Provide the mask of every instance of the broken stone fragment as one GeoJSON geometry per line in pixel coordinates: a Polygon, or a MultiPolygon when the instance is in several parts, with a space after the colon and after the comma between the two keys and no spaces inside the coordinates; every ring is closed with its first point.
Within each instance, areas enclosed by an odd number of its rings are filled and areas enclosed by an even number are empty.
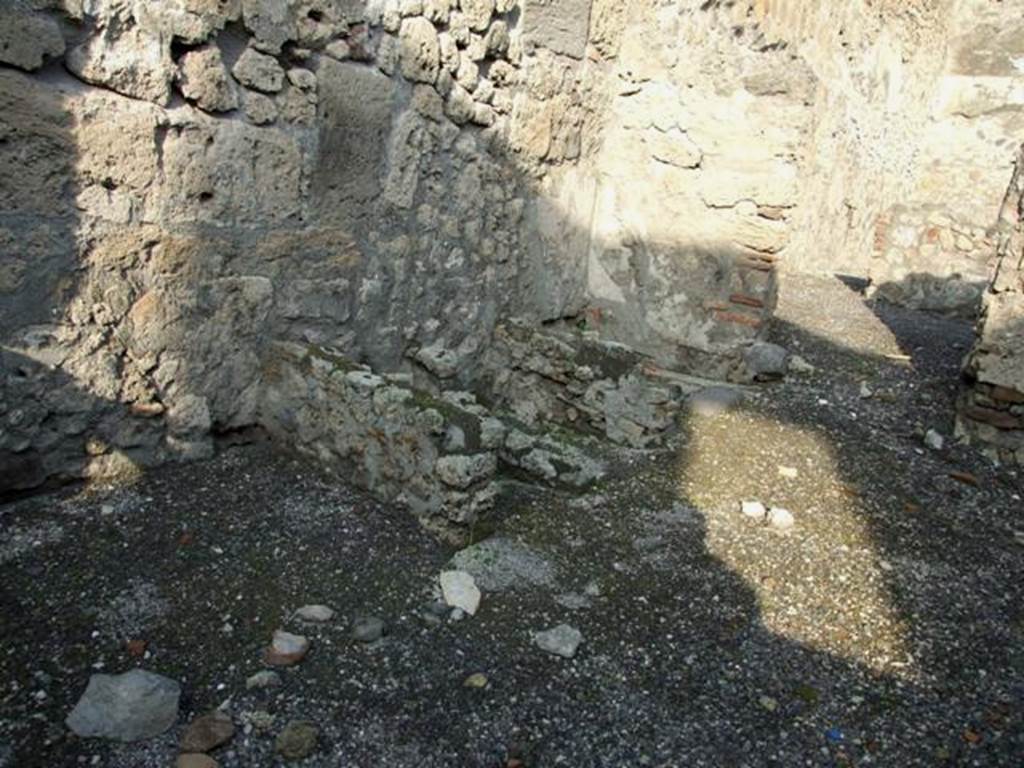
{"type": "Polygon", "coordinates": [[[288,723],[284,729],[278,736],[275,742],[275,751],[286,760],[291,761],[303,760],[316,750],[319,733],[317,726],[309,721],[293,721],[288,723]]]}
{"type": "Polygon", "coordinates": [[[489,683],[487,676],[481,673],[475,673],[470,675],[464,680],[463,685],[464,687],[476,689],[481,689],[486,688],[489,683]]]}
{"type": "Polygon", "coordinates": [[[552,654],[565,658],[573,658],[583,638],[580,631],[566,624],[561,624],[549,630],[534,633],[533,640],[540,649],[552,654]]]}
{"type": "Polygon", "coordinates": [[[236,109],[238,105],[237,89],[230,77],[222,59],[220,50],[213,45],[184,54],[180,62],[177,82],[183,96],[203,110],[210,112],[226,112],[236,109]]]}
{"type": "Polygon", "coordinates": [[[235,728],[231,718],[228,714],[219,710],[199,717],[192,721],[185,731],[178,746],[182,752],[203,753],[208,752],[227,742],[234,736],[235,728]]]}
{"type": "Polygon", "coordinates": [[[451,487],[464,490],[493,476],[497,469],[497,458],[492,452],[483,454],[446,456],[439,458],[435,465],[435,471],[442,482],[451,487]]]}
{"type": "Polygon", "coordinates": [[[473,576],[463,571],[446,571],[441,573],[440,577],[443,599],[448,606],[460,609],[470,615],[474,615],[478,609],[481,601],[481,594],[475,583],[473,576]]]}
{"type": "Polygon", "coordinates": [[[163,105],[168,103],[171,93],[170,85],[174,75],[174,64],[162,39],[137,27],[132,27],[113,34],[111,29],[103,30],[69,51],[65,58],[66,69],[87,83],[104,87],[126,96],[146,100],[163,105]]]}
{"type": "Polygon", "coordinates": [[[259,689],[280,686],[282,682],[278,673],[271,670],[264,670],[251,675],[246,681],[246,689],[259,689]]]}
{"type": "Polygon", "coordinates": [[[765,520],[767,516],[767,509],[760,501],[743,501],[741,504],[741,511],[743,515],[761,521],[765,520]]]}
{"type": "Polygon", "coordinates": [[[276,93],[282,89],[285,76],[285,72],[275,57],[261,53],[251,48],[247,48],[235,64],[231,72],[239,82],[258,91],[269,93],[276,93]]]}
{"type": "Polygon", "coordinates": [[[487,29],[495,8],[495,0],[460,0],[460,6],[464,20],[472,30],[479,31],[483,31],[487,29]]]}
{"type": "Polygon", "coordinates": [[[66,720],[67,726],[79,737],[98,737],[128,742],[155,737],[170,728],[177,719],[181,687],[176,681],[141,669],[135,669],[120,675],[95,674],[91,676],[86,690],[66,720]]]}
{"type": "Polygon", "coordinates": [[[462,125],[474,119],[476,112],[476,105],[469,91],[457,82],[452,87],[445,104],[445,113],[456,125],[462,125]]]}
{"type": "Polygon", "coordinates": [[[275,630],[271,646],[264,651],[264,661],[271,666],[292,666],[300,662],[308,652],[310,644],[306,637],[294,634],[281,630],[275,630]]]}
{"type": "Polygon", "coordinates": [[[248,91],[244,93],[243,103],[244,111],[249,120],[256,125],[265,125],[273,123],[278,118],[278,110],[272,98],[258,92],[248,91]]]}
{"type": "Polygon", "coordinates": [[[756,381],[768,381],[780,379],[786,374],[789,355],[786,349],[778,345],[766,342],[754,342],[744,353],[744,363],[749,377],[756,381]]]}
{"type": "Polygon", "coordinates": [[[940,451],[944,448],[944,437],[940,433],[933,429],[929,429],[924,436],[924,444],[933,450],[940,451]]]}
{"type": "Polygon", "coordinates": [[[783,508],[771,508],[767,514],[767,521],[770,526],[778,530],[787,530],[793,527],[795,523],[795,519],[791,512],[783,508]]]}
{"type": "Polygon", "coordinates": [[[386,629],[386,624],[382,619],[375,617],[363,617],[356,620],[353,626],[352,637],[359,642],[366,643],[372,643],[381,639],[385,633],[386,629]]]}

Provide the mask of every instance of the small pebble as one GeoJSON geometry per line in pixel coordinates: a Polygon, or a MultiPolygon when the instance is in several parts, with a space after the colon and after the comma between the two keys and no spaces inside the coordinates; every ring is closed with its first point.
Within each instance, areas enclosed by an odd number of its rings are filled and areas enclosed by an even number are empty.
{"type": "Polygon", "coordinates": [[[357,641],[365,643],[373,643],[382,638],[385,632],[385,622],[381,619],[374,617],[364,617],[356,620],[352,632],[352,637],[357,641]]]}
{"type": "Polygon", "coordinates": [[[768,513],[767,520],[768,524],[774,528],[781,530],[786,530],[793,527],[795,523],[794,516],[788,510],[781,508],[771,508],[768,513]]]}
{"type": "Polygon", "coordinates": [[[741,504],[741,512],[745,516],[760,520],[764,520],[767,515],[767,509],[760,501],[743,501],[741,504]]]}
{"type": "Polygon", "coordinates": [[[485,688],[489,682],[488,678],[483,673],[474,673],[466,678],[463,683],[464,687],[479,689],[485,688]]]}
{"type": "Polygon", "coordinates": [[[321,623],[330,621],[335,615],[334,611],[328,607],[323,605],[306,605],[297,610],[296,615],[302,620],[321,623]]]}

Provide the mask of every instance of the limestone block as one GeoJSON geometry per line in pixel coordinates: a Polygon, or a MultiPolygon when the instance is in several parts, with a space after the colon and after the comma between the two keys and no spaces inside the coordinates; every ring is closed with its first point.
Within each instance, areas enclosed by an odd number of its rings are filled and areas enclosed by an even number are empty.
{"type": "Polygon", "coordinates": [[[213,45],[185,53],[179,64],[178,86],[185,98],[193,102],[202,109],[212,112],[226,112],[237,108],[238,104],[237,90],[226,69],[219,49],[213,45]]]}
{"type": "Polygon", "coordinates": [[[27,71],[38,70],[46,60],[62,55],[66,47],[58,25],[52,18],[15,7],[2,7],[0,11],[0,63],[8,64],[27,71]]]}
{"type": "Polygon", "coordinates": [[[151,30],[166,30],[185,43],[192,45],[201,43],[210,38],[215,31],[223,29],[228,22],[238,20],[241,15],[241,0],[163,0],[158,3],[137,3],[133,10],[140,25],[151,30]]]}
{"type": "Polygon", "coordinates": [[[277,93],[283,86],[285,73],[277,59],[272,56],[261,53],[252,48],[247,48],[232,68],[232,73],[239,82],[256,90],[266,93],[277,93]]]}
{"type": "Polygon", "coordinates": [[[338,217],[345,202],[357,203],[369,200],[380,192],[385,171],[388,140],[391,133],[395,97],[395,84],[391,79],[372,69],[354,64],[326,59],[321,62],[318,80],[319,88],[320,154],[313,173],[312,192],[325,216],[338,217]]]}
{"type": "Polygon", "coordinates": [[[69,212],[63,193],[72,178],[72,162],[75,157],[75,143],[71,131],[72,120],[66,100],[59,90],[37,82],[14,70],[0,68],[0,211],[7,213],[33,213],[45,215],[57,215],[69,212]]]}
{"type": "Polygon", "coordinates": [[[411,81],[431,84],[436,81],[440,63],[440,42],[435,27],[423,17],[403,19],[399,34],[402,75],[411,81]]]}
{"type": "Polygon", "coordinates": [[[104,87],[129,97],[147,100],[162,105],[169,101],[171,91],[170,86],[174,76],[174,65],[170,55],[169,38],[136,26],[122,27],[112,24],[102,28],[88,40],[68,51],[64,62],[68,70],[87,83],[104,87]]]}
{"type": "Polygon", "coordinates": [[[163,145],[163,162],[165,182],[151,197],[151,216],[169,221],[203,221],[255,225],[286,221],[298,215],[302,205],[302,156],[297,139],[283,132],[261,130],[237,121],[207,121],[183,126],[169,133],[163,145]]]}
{"type": "Polygon", "coordinates": [[[585,53],[588,36],[591,6],[591,0],[522,0],[522,36],[527,44],[578,59],[582,59],[585,53]]]}
{"type": "Polygon", "coordinates": [[[483,31],[487,29],[494,11],[495,0],[460,0],[460,6],[463,17],[470,28],[475,31],[483,31]]]}

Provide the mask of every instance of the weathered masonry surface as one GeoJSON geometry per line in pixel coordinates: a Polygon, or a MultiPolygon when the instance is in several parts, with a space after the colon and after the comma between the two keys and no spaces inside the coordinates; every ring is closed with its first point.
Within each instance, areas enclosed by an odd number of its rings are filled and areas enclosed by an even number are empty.
{"type": "MultiPolygon", "coordinates": [[[[982,1],[892,2],[521,0],[27,0],[0,8],[0,493],[18,492],[58,480],[115,475],[168,461],[209,457],[216,436],[261,426],[286,443],[347,467],[378,493],[405,501],[434,528],[469,524],[451,498],[483,510],[494,471],[573,474],[573,460],[550,468],[503,443],[451,449],[447,411],[425,405],[429,397],[478,419],[518,424],[540,441],[552,423],[633,445],[656,443],[693,383],[685,375],[744,378],[739,361],[770,323],[780,276],[791,270],[861,274],[888,299],[946,312],[974,312],[995,269],[995,220],[1024,122],[1024,22],[1007,5],[982,1]],[[452,464],[476,463],[469,486],[444,481],[452,464]],[[345,374],[323,368],[325,359],[341,361],[345,374]]],[[[1003,427],[965,430],[1019,459],[1003,427]]],[[[987,339],[997,316],[1020,319],[1020,307],[1005,299],[988,301],[987,339]]],[[[1021,391],[1019,367],[997,386],[1021,391]]],[[[1011,402],[995,409],[1006,423],[1020,416],[1011,402]]]]}

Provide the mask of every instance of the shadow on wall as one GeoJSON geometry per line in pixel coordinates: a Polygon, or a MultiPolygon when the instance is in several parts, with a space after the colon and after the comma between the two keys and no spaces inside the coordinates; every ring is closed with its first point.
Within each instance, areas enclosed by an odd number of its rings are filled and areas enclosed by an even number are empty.
{"type": "Polygon", "coordinates": [[[928,273],[913,273],[897,281],[886,281],[870,287],[870,295],[903,306],[926,311],[967,318],[976,318],[980,312],[983,296],[988,284],[985,280],[967,280],[961,275],[938,276],[928,273]]]}
{"type": "Polygon", "coordinates": [[[216,239],[192,233],[169,234],[150,222],[152,213],[143,210],[143,191],[163,179],[156,162],[168,129],[153,118],[154,107],[86,90],[53,65],[36,80],[0,67],[0,179],[0,323],[3,370],[0,445],[0,493],[22,491],[45,482],[118,475],[176,458],[201,458],[211,455],[211,430],[224,431],[249,424],[255,408],[258,359],[252,347],[270,299],[268,280],[221,273],[224,257],[216,239]],[[147,131],[154,151],[125,162],[118,142],[147,131]]]}
{"type": "MultiPolygon", "coordinates": [[[[426,389],[469,387],[482,378],[479,363],[493,327],[502,318],[520,315],[537,324],[588,315],[589,224],[536,180],[535,168],[486,127],[453,124],[434,89],[382,74],[375,64],[319,58],[317,105],[298,85],[285,84],[276,104],[303,97],[301,120],[287,125],[254,126],[248,107],[208,116],[174,98],[167,108],[86,85],[52,63],[32,77],[0,65],[3,260],[0,275],[0,345],[33,374],[5,387],[2,456],[22,467],[28,455],[39,457],[30,482],[24,476],[4,482],[13,490],[35,485],[39,477],[68,478],[100,471],[117,454],[140,466],[211,455],[213,436],[258,426],[263,348],[276,339],[328,346],[381,371],[408,373],[426,389]],[[57,394],[71,387],[93,398],[93,406],[69,413],[57,394]],[[82,457],[72,462],[73,449],[49,450],[65,439],[82,457]]],[[[645,350],[686,368],[709,363],[664,341],[682,335],[721,347],[759,333],[775,298],[770,258],[737,251],[729,244],[674,244],[668,241],[603,256],[610,287],[588,318],[610,337],[650,346],[645,350]]],[[[280,56],[292,72],[310,72],[287,51],[280,56]]],[[[223,45],[226,57],[238,55],[237,45],[223,45]]],[[[182,45],[176,55],[199,52],[182,45]]]]}

